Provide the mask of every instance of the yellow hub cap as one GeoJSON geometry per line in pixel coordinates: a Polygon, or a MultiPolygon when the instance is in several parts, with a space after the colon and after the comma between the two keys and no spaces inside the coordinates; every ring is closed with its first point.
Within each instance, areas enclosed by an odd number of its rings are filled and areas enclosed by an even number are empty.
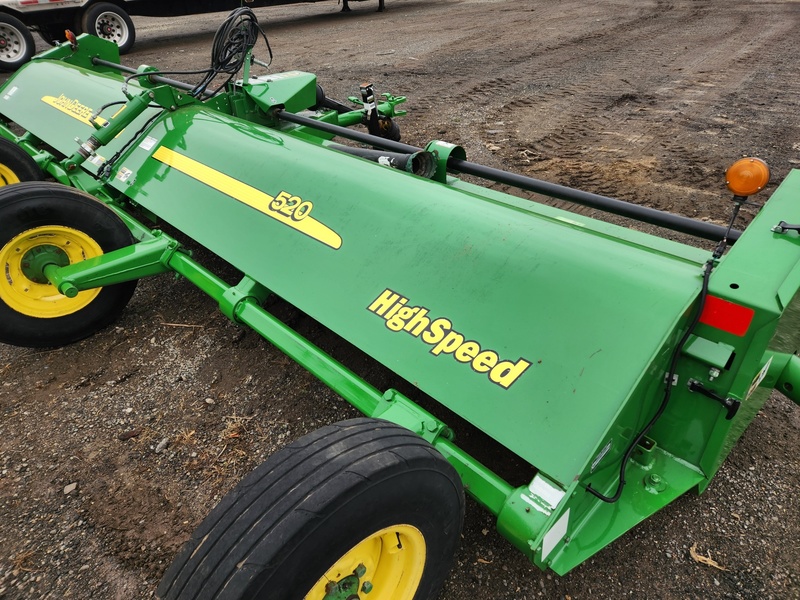
{"type": "Polygon", "coordinates": [[[0,186],[4,186],[9,185],[16,183],[21,183],[19,178],[14,171],[5,165],[0,162],[0,186]]]}
{"type": "MultiPolygon", "coordinates": [[[[18,313],[37,318],[57,318],[77,312],[91,303],[100,292],[101,288],[83,291],[73,298],[69,298],[59,293],[51,283],[37,282],[25,275],[30,272],[29,258],[41,249],[56,250],[60,256],[66,255],[69,264],[102,255],[103,251],[97,242],[85,233],[71,228],[59,226],[45,226],[26,231],[16,236],[0,249],[0,299],[10,308],[18,313]]],[[[0,164],[0,176],[3,168],[0,164]]]]}
{"type": "Polygon", "coordinates": [[[423,534],[416,528],[410,525],[396,525],[374,533],[355,546],[334,564],[306,595],[305,600],[323,600],[333,585],[357,572],[360,574],[358,597],[370,600],[412,600],[419,586],[424,571],[426,556],[426,546],[423,534]]]}

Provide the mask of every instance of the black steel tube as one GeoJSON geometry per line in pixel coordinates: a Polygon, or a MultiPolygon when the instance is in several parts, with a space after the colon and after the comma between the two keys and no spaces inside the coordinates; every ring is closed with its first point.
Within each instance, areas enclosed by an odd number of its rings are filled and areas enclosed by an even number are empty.
{"type": "MultiPolygon", "coordinates": [[[[165,84],[182,90],[189,91],[194,90],[196,86],[188,83],[161,76],[155,73],[142,73],[142,78],[147,77],[151,82],[165,84]]],[[[99,66],[103,66],[115,69],[125,73],[134,74],[139,73],[136,69],[95,57],[94,56],[92,63],[99,66]]],[[[203,95],[212,95],[205,92],[203,95]]]]}
{"type": "Polygon", "coordinates": [[[402,153],[383,150],[358,148],[336,144],[326,146],[337,151],[361,157],[376,162],[426,178],[432,178],[437,169],[434,153],[422,151],[411,153],[402,153]]]}
{"type": "MultiPolygon", "coordinates": [[[[695,220],[690,218],[634,204],[629,202],[563,186],[525,176],[512,173],[451,157],[448,163],[448,169],[552,197],[644,222],[712,241],[720,241],[728,230],[722,226],[695,220]]],[[[324,122],[280,110],[275,113],[278,118],[370,145],[381,147],[391,151],[407,153],[419,152],[420,148],[324,122]]],[[[728,241],[732,244],[739,238],[742,232],[734,229],[728,234],[728,241]]]]}
{"type": "Polygon", "coordinates": [[[280,119],[298,124],[308,126],[335,135],[363,143],[368,145],[377,146],[390,151],[404,153],[414,153],[423,150],[422,148],[399,142],[340,126],[327,123],[278,109],[273,112],[276,117],[280,119]]]}
{"type": "MultiPolygon", "coordinates": [[[[713,241],[720,241],[727,231],[726,227],[693,219],[675,214],[588,192],[496,169],[459,159],[448,160],[448,167],[459,172],[510,185],[525,190],[542,194],[554,198],[573,202],[610,213],[713,241]]],[[[738,230],[731,230],[727,240],[733,244],[740,236],[742,232],[738,230]]]]}

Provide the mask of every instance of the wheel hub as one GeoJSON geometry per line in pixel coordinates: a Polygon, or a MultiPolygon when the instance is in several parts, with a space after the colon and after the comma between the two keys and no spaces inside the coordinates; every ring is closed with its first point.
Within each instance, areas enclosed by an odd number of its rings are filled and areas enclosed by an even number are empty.
{"type": "Polygon", "coordinates": [[[15,30],[5,26],[0,26],[0,52],[2,53],[2,57],[8,60],[16,59],[23,51],[20,34],[15,30]]]}
{"type": "Polygon", "coordinates": [[[326,588],[326,594],[322,600],[361,600],[358,594],[359,584],[359,580],[354,574],[337,582],[331,582],[326,588]]]}
{"type": "Polygon", "coordinates": [[[361,600],[359,593],[368,594],[372,589],[372,584],[368,581],[361,582],[361,578],[365,577],[367,569],[363,564],[359,564],[351,575],[347,576],[336,582],[332,581],[327,584],[325,588],[326,594],[322,600],[361,600]]]}
{"type": "Polygon", "coordinates": [[[9,240],[0,250],[0,300],[17,313],[36,318],[56,318],[75,313],[89,305],[97,296],[103,288],[95,288],[81,292],[77,296],[70,298],[60,293],[44,276],[44,268],[49,265],[64,266],[104,254],[98,243],[85,233],[71,228],[59,226],[43,226],[23,232],[9,240]]]}
{"type": "Polygon", "coordinates": [[[96,24],[96,28],[98,36],[108,40],[113,41],[119,45],[122,44],[127,36],[127,31],[124,22],[120,20],[117,16],[112,13],[102,13],[97,19],[96,24]]]}
{"type": "Polygon", "coordinates": [[[33,248],[26,252],[22,258],[20,263],[21,271],[26,278],[36,283],[43,284],[50,284],[44,273],[44,268],[48,265],[52,264],[61,267],[69,265],[70,261],[68,255],[61,248],[51,245],[41,245],[33,248]]]}
{"type": "Polygon", "coordinates": [[[305,596],[305,600],[413,600],[424,571],[426,551],[425,539],[421,532],[413,526],[400,524],[374,532],[354,547],[337,561],[305,596]]]}

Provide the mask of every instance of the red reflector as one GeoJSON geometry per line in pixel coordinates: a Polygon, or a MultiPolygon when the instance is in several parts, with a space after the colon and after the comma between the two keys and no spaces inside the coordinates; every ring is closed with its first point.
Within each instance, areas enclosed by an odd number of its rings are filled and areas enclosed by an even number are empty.
{"type": "Polygon", "coordinates": [[[743,336],[747,331],[752,321],[755,311],[751,309],[720,298],[707,295],[705,306],[700,318],[700,323],[702,323],[737,336],[743,336]]]}

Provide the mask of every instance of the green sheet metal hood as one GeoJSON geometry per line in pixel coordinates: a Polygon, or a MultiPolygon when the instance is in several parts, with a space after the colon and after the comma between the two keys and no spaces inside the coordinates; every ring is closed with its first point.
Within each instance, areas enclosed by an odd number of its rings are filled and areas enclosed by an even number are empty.
{"type": "MultiPolygon", "coordinates": [[[[568,482],[585,470],[628,402],[641,402],[639,385],[698,291],[703,253],[648,236],[521,201],[512,211],[499,194],[456,182],[446,185],[428,181],[195,106],[167,115],[148,134],[151,143],[136,149],[118,167],[115,186],[353,343],[559,481],[568,482]]],[[[649,412],[644,404],[633,412],[649,412]]]]}

